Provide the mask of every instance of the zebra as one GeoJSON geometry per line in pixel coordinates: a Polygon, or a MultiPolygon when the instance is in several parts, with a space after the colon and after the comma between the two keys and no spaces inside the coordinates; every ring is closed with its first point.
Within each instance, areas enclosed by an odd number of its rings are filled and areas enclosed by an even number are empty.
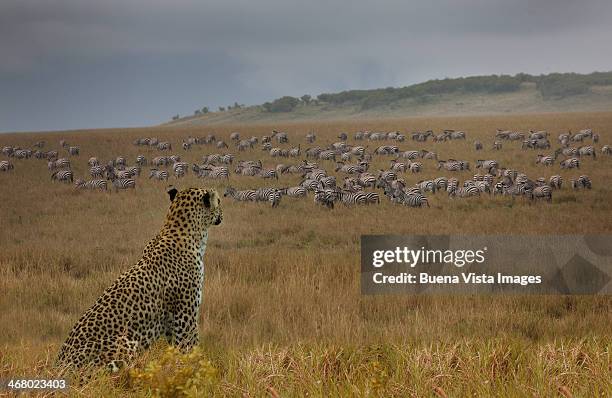
{"type": "Polygon", "coordinates": [[[541,164],[545,166],[552,166],[554,162],[555,159],[554,158],[550,156],[546,156],[541,154],[538,154],[535,162],[537,164],[541,164]]]}
{"type": "Polygon", "coordinates": [[[192,144],[187,142],[182,142],[182,147],[184,151],[190,150],[192,146],[192,144]]]}
{"type": "Polygon", "coordinates": [[[273,132],[271,136],[271,138],[276,138],[277,142],[280,143],[285,143],[289,142],[287,133],[283,132],[278,132],[280,131],[273,130],[273,132]]]}
{"type": "Polygon", "coordinates": [[[88,161],[88,165],[91,167],[98,166],[100,164],[99,161],[96,157],[91,157],[88,161]]]}
{"type": "Polygon", "coordinates": [[[476,163],[476,168],[481,168],[489,170],[498,168],[499,166],[497,161],[493,160],[477,160],[476,163]]]}
{"type": "Polygon", "coordinates": [[[409,167],[412,174],[413,173],[418,173],[422,170],[423,166],[422,163],[418,162],[412,162],[409,167]]]}
{"type": "Polygon", "coordinates": [[[350,174],[359,174],[364,172],[367,171],[368,167],[369,166],[367,162],[361,162],[357,164],[345,164],[342,162],[337,162],[337,165],[335,171],[350,174]]]}
{"type": "Polygon", "coordinates": [[[483,148],[483,146],[481,142],[477,140],[477,141],[474,142],[474,146],[476,151],[482,150],[483,148]]]}
{"type": "Polygon", "coordinates": [[[544,198],[549,202],[553,201],[552,200],[552,188],[548,185],[541,185],[543,186],[538,186],[534,188],[531,192],[530,196],[532,200],[538,199],[540,198],[544,198]]]}
{"type": "Polygon", "coordinates": [[[334,209],[334,202],[337,198],[337,191],[329,189],[324,190],[316,189],[314,196],[314,203],[323,205],[330,209],[334,209]]]}
{"type": "Polygon", "coordinates": [[[169,164],[169,161],[167,157],[163,156],[159,157],[154,157],[156,158],[152,159],[151,164],[155,166],[164,166],[169,164]]]}
{"type": "Polygon", "coordinates": [[[135,189],[135,180],[131,178],[119,178],[112,181],[112,184],[115,189],[115,192],[118,192],[119,189],[123,190],[131,188],[131,189],[135,189]]]}
{"type": "Polygon", "coordinates": [[[274,178],[278,180],[278,175],[275,169],[261,169],[259,173],[259,175],[260,177],[265,179],[270,178],[274,178]]]}
{"type": "Polygon", "coordinates": [[[157,144],[157,148],[159,151],[172,150],[172,146],[170,142],[158,142],[157,144]]]}
{"type": "Polygon", "coordinates": [[[238,151],[244,151],[248,149],[252,149],[254,144],[254,143],[249,140],[241,140],[236,143],[236,147],[238,148],[238,151]]]}
{"type": "Polygon", "coordinates": [[[346,141],[348,138],[348,134],[344,132],[341,133],[336,137],[343,141],[346,141]]]}
{"type": "Polygon", "coordinates": [[[321,150],[316,157],[322,160],[335,160],[336,158],[336,151],[334,150],[321,150]]]}
{"type": "Polygon", "coordinates": [[[588,176],[584,175],[582,175],[576,180],[571,179],[571,185],[574,190],[576,190],[582,188],[592,189],[592,184],[591,180],[588,176]]]}
{"type": "Polygon", "coordinates": [[[300,186],[296,186],[298,187],[293,187],[283,188],[279,189],[279,192],[283,195],[294,198],[299,198],[304,197],[307,195],[307,191],[304,187],[300,186]]]}
{"type": "Polygon", "coordinates": [[[401,196],[394,197],[394,202],[403,204],[410,207],[423,207],[425,206],[430,207],[427,197],[418,190],[413,191],[402,192],[401,196]]]}
{"type": "Polygon", "coordinates": [[[298,147],[291,148],[289,151],[289,156],[292,157],[299,157],[300,155],[300,149],[301,151],[299,144],[298,147]]]}
{"type": "Polygon", "coordinates": [[[101,179],[96,179],[88,181],[82,180],[83,179],[79,179],[75,181],[75,189],[88,189],[92,190],[94,189],[107,190],[107,184],[108,186],[107,180],[101,179]]]}
{"type": "Polygon", "coordinates": [[[256,190],[245,190],[239,191],[229,185],[224,192],[224,197],[231,196],[234,200],[239,201],[256,201],[256,190]]]}
{"type": "Polygon", "coordinates": [[[79,147],[77,146],[70,146],[68,149],[68,154],[72,156],[78,156],[80,151],[79,147]]]}
{"type": "Polygon", "coordinates": [[[325,176],[319,179],[318,179],[323,187],[324,188],[335,188],[336,186],[336,177],[334,176],[325,176]]]}
{"type": "Polygon", "coordinates": [[[612,147],[611,147],[608,145],[604,145],[601,149],[602,154],[608,155],[612,155],[612,147]]]}
{"type": "Polygon", "coordinates": [[[240,136],[239,132],[232,132],[230,135],[230,140],[234,141],[238,141],[240,140],[240,136]]]}
{"type": "Polygon", "coordinates": [[[424,159],[437,160],[438,158],[437,153],[435,152],[433,152],[422,149],[423,150],[419,151],[419,156],[424,159]]]}
{"type": "Polygon", "coordinates": [[[92,178],[96,178],[96,177],[100,178],[104,176],[105,167],[103,166],[95,165],[90,168],[90,176],[91,174],[92,178]]]}
{"type": "Polygon", "coordinates": [[[392,171],[399,172],[405,172],[409,169],[410,165],[410,163],[397,162],[396,160],[391,160],[391,164],[390,167],[392,171]]]}
{"type": "Polygon", "coordinates": [[[435,185],[436,185],[436,190],[446,190],[446,189],[448,185],[448,179],[445,177],[439,177],[433,180],[435,185]]]}
{"type": "Polygon", "coordinates": [[[15,148],[13,152],[9,156],[18,158],[19,159],[29,159],[32,155],[32,151],[28,149],[21,149],[15,148]]]}
{"type": "Polygon", "coordinates": [[[560,162],[560,165],[562,169],[580,168],[580,160],[577,158],[570,158],[560,162]]]}
{"type": "Polygon", "coordinates": [[[13,169],[14,169],[14,167],[12,163],[8,161],[4,160],[2,161],[0,161],[0,171],[9,171],[13,169]]]}
{"type": "Polygon", "coordinates": [[[500,141],[494,141],[493,146],[492,144],[492,149],[495,150],[501,150],[502,148],[502,142],[500,141]]]}
{"type": "MultiPolygon", "coordinates": [[[[224,166],[214,166],[206,165],[196,171],[195,166],[193,170],[197,172],[199,177],[208,177],[214,179],[224,179],[229,180],[229,171],[228,167],[224,166]]],[[[198,165],[193,165],[196,166],[198,165]]]]}
{"type": "Polygon", "coordinates": [[[480,196],[480,192],[479,188],[474,185],[467,185],[469,186],[461,187],[453,187],[453,188],[449,193],[449,197],[454,197],[456,196],[461,197],[465,197],[480,196]]]}
{"type": "Polygon", "coordinates": [[[56,181],[73,182],[73,172],[70,170],[59,170],[52,173],[51,178],[51,179],[56,181]]]}
{"type": "Polygon", "coordinates": [[[1,151],[4,155],[9,156],[11,156],[14,151],[14,148],[10,146],[4,146],[1,151]]]}
{"type": "Polygon", "coordinates": [[[369,204],[379,204],[380,202],[380,195],[376,192],[364,192],[364,193],[366,197],[366,203],[369,204]]]}
{"type": "Polygon", "coordinates": [[[280,202],[281,194],[277,188],[260,188],[255,191],[256,193],[255,201],[268,201],[273,207],[277,207],[280,202]]]}
{"type": "Polygon", "coordinates": [[[400,153],[398,157],[401,157],[405,159],[413,160],[421,156],[419,151],[413,151],[415,150],[411,151],[407,151],[400,153]]]}
{"type": "Polygon", "coordinates": [[[139,166],[145,166],[147,164],[147,160],[146,159],[143,155],[138,155],[135,163],[139,166]]]}
{"type": "Polygon", "coordinates": [[[552,189],[561,189],[563,181],[562,177],[559,175],[554,175],[550,177],[548,186],[549,185],[552,189]]]}
{"type": "Polygon", "coordinates": [[[435,182],[431,180],[429,180],[423,181],[423,180],[416,183],[415,186],[418,187],[421,193],[430,192],[435,193],[437,186],[435,182]]]}
{"type": "Polygon", "coordinates": [[[363,192],[353,192],[341,190],[337,192],[337,199],[341,201],[345,206],[356,205],[363,205],[368,204],[366,194],[363,192]]]}
{"type": "Polygon", "coordinates": [[[304,179],[299,185],[308,190],[315,191],[321,189],[322,189],[322,185],[319,180],[311,179],[304,179]]]}
{"type": "Polygon", "coordinates": [[[595,160],[596,158],[596,152],[594,148],[595,147],[588,145],[590,146],[582,146],[578,148],[578,156],[582,157],[583,156],[592,156],[595,160]]]}
{"type": "Polygon", "coordinates": [[[461,171],[462,169],[461,163],[454,161],[449,160],[447,161],[439,160],[437,169],[439,170],[443,168],[448,171],[461,171]]]}
{"type": "Polygon", "coordinates": [[[157,180],[162,181],[162,180],[167,181],[169,176],[168,172],[164,170],[160,170],[153,168],[154,169],[150,169],[150,173],[149,178],[153,178],[157,180]]]}
{"type": "Polygon", "coordinates": [[[373,175],[369,173],[360,173],[357,179],[358,184],[363,187],[375,187],[376,181],[376,177],[373,175]]]}

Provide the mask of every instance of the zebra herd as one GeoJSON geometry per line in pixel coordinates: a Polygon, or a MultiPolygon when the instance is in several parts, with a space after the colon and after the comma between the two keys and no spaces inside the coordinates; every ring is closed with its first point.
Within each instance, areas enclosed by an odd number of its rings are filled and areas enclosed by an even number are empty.
{"type": "MultiPolygon", "coordinates": [[[[225,185],[225,195],[237,201],[264,202],[275,208],[279,206],[283,197],[303,199],[312,194],[314,203],[331,209],[338,203],[346,206],[377,205],[385,198],[391,203],[411,207],[431,207],[428,196],[444,192],[452,199],[502,195],[514,198],[519,196],[534,200],[543,199],[552,202],[553,192],[563,187],[562,175],[533,179],[518,170],[504,167],[496,159],[465,159],[441,158],[438,152],[422,149],[400,149],[407,137],[419,145],[431,139],[442,151],[446,142],[467,140],[466,132],[447,129],[438,134],[430,130],[405,135],[398,131],[386,132],[359,131],[353,134],[354,144],[350,144],[351,138],[347,132],[337,134],[339,141],[326,145],[314,145],[318,138],[312,130],[303,137],[308,147],[302,148],[302,144],[290,145],[288,133],[274,130],[269,135],[242,137],[239,132],[232,132],[227,141],[211,133],[204,137],[188,137],[183,139],[180,146],[186,154],[155,154],[149,161],[144,154],[138,154],[132,167],[123,155],[107,161],[99,161],[97,157],[90,157],[87,162],[90,179],[75,176],[70,157],[78,157],[81,152],[79,147],[60,140],[60,150],[43,151],[44,141],[35,142],[34,149],[4,146],[1,153],[10,159],[0,161],[0,171],[7,172],[14,170],[12,159],[46,159],[51,181],[72,183],[75,190],[120,190],[135,189],[143,168],[149,166],[149,180],[167,182],[170,178],[181,179],[192,173],[197,178],[215,180],[225,185]],[[258,153],[257,144],[262,154],[272,161],[282,158],[297,159],[291,163],[277,163],[274,167],[266,166],[262,160],[240,160],[232,153],[206,153],[195,162],[188,162],[182,159],[199,147],[229,148],[229,142],[241,153],[258,153]],[[234,177],[252,177],[273,181],[280,186],[249,189],[238,189],[228,183],[234,177]],[[454,176],[440,176],[428,179],[418,177],[426,169],[452,174],[472,171],[472,164],[478,174],[461,182],[454,176]],[[280,181],[297,175],[301,182],[291,185],[280,181]],[[375,170],[371,165],[382,159],[387,166],[375,170]],[[59,151],[65,151],[68,157],[59,157],[59,151]],[[411,184],[407,183],[409,176],[416,181],[411,184]],[[427,166],[430,161],[435,167],[427,166]]],[[[537,165],[553,167],[557,164],[561,170],[579,169],[584,158],[597,159],[599,135],[590,130],[582,130],[577,133],[561,133],[556,142],[561,146],[549,155],[538,153],[535,159],[537,165]]],[[[526,133],[498,129],[492,138],[491,150],[500,151],[505,142],[520,142],[522,150],[549,150],[554,146],[547,131],[530,131],[526,133]]],[[[160,152],[172,151],[173,143],[155,138],[139,138],[133,141],[134,146],[160,152]]],[[[570,187],[575,190],[592,189],[591,177],[583,174],[570,180],[570,187]]],[[[473,151],[484,154],[485,146],[480,139],[473,142],[473,151]]],[[[600,151],[602,155],[611,156],[612,151],[609,145],[603,145],[600,151]]]]}

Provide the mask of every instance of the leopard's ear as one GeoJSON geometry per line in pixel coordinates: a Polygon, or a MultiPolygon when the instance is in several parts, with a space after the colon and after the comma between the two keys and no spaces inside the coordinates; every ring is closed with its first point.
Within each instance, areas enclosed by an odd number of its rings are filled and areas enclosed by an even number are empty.
{"type": "Polygon", "coordinates": [[[203,198],[204,204],[207,208],[214,209],[216,209],[219,205],[220,201],[219,196],[216,190],[212,189],[206,191],[203,198]]]}
{"type": "Polygon", "coordinates": [[[172,186],[168,188],[167,192],[170,198],[170,201],[173,201],[178,192],[178,190],[172,186]]]}

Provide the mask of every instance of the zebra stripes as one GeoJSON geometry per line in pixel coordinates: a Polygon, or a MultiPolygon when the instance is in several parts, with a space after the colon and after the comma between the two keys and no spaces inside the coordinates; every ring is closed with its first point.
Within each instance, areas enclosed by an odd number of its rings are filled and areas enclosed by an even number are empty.
{"type": "Polygon", "coordinates": [[[167,181],[169,177],[169,173],[165,170],[151,169],[150,172],[149,179],[153,178],[154,179],[160,181],[167,181]]]}
{"type": "Polygon", "coordinates": [[[546,185],[541,185],[543,186],[538,186],[534,188],[531,192],[531,199],[534,200],[543,198],[550,202],[552,201],[552,189],[550,186],[546,185]]]}
{"type": "Polygon", "coordinates": [[[306,197],[307,193],[307,190],[303,187],[299,186],[297,187],[293,187],[283,188],[279,189],[279,192],[283,195],[285,195],[292,198],[297,198],[306,197]]]}
{"type": "Polygon", "coordinates": [[[51,178],[52,180],[64,182],[73,182],[73,172],[70,170],[59,170],[52,173],[51,178]]]}
{"type": "Polygon", "coordinates": [[[256,191],[254,190],[245,190],[239,191],[232,187],[228,186],[224,193],[224,197],[230,196],[237,201],[255,201],[257,196],[256,191]]]}
{"type": "Polygon", "coordinates": [[[560,162],[560,165],[562,169],[580,168],[580,160],[577,158],[570,158],[560,162]]]}
{"type": "Polygon", "coordinates": [[[134,189],[136,184],[135,180],[130,178],[119,178],[112,181],[112,184],[115,189],[115,192],[118,192],[119,190],[134,189]]]}
{"type": "Polygon", "coordinates": [[[0,161],[0,171],[9,171],[13,169],[14,169],[14,167],[12,163],[8,161],[2,160],[4,161],[0,161]]]}
{"type": "Polygon", "coordinates": [[[97,189],[106,191],[108,185],[107,180],[101,179],[96,179],[88,181],[82,180],[83,179],[79,179],[75,181],[75,189],[85,189],[92,190],[97,189]]]}

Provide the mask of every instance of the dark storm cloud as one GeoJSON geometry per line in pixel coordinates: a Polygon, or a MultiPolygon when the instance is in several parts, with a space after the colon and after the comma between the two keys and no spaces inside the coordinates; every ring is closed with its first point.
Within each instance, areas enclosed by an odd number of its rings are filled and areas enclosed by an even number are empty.
{"type": "Polygon", "coordinates": [[[570,71],[584,72],[612,69],[612,53],[606,50],[612,38],[610,1],[531,0],[383,1],[287,1],[277,0],[203,1],[115,0],[96,2],[61,0],[50,1],[6,0],[0,3],[0,131],[147,124],[166,120],[172,113],[191,113],[196,106],[260,102],[282,95],[316,94],[344,89],[405,85],[432,78],[495,73],[570,71]]]}

